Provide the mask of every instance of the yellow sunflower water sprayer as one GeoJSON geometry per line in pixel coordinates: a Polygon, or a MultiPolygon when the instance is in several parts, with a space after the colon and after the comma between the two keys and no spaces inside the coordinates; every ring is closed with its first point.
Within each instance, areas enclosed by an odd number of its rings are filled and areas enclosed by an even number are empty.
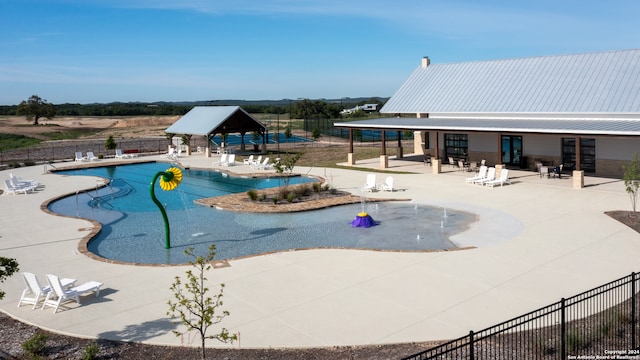
{"type": "Polygon", "coordinates": [[[163,217],[165,232],[165,248],[170,249],[170,229],[166,212],[163,205],[158,200],[155,195],[154,185],[157,179],[160,178],[159,186],[166,191],[174,190],[180,183],[182,179],[182,173],[180,169],[175,167],[170,167],[165,171],[161,171],[155,174],[150,185],[150,194],[152,199],[160,210],[163,217]]]}

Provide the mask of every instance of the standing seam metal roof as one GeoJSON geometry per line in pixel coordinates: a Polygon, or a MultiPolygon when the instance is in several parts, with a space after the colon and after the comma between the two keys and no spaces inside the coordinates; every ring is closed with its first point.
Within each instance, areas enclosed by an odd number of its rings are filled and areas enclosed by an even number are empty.
{"type": "Polygon", "coordinates": [[[516,113],[640,113],[640,50],[623,50],[608,52],[458,63],[442,64],[432,64],[426,67],[419,66],[380,111],[383,113],[463,113],[467,112],[516,113]]]}
{"type": "Polygon", "coordinates": [[[266,126],[254,118],[238,106],[196,106],[165,130],[166,133],[179,134],[204,135],[209,135],[215,132],[222,133],[249,131],[266,130],[266,126]]]}

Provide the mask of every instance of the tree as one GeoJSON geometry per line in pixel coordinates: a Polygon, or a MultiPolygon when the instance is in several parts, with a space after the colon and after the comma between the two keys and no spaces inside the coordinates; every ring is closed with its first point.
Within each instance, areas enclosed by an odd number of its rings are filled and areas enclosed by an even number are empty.
{"type": "Polygon", "coordinates": [[[26,115],[27,121],[33,121],[33,125],[39,125],[39,120],[42,116],[48,119],[52,119],[56,114],[56,110],[54,105],[50,103],[36,95],[32,95],[27,101],[23,101],[17,106],[16,113],[19,115],[26,115]]]}
{"type": "Polygon", "coordinates": [[[286,139],[290,139],[292,137],[292,133],[291,128],[289,124],[288,123],[284,130],[284,134],[286,139]]]}
{"type": "Polygon", "coordinates": [[[321,133],[319,128],[317,127],[316,126],[313,130],[312,134],[312,138],[316,141],[321,137],[321,133]]]}
{"type": "Polygon", "coordinates": [[[628,163],[623,166],[624,174],[623,178],[626,192],[629,194],[632,206],[633,212],[636,213],[636,208],[639,186],[640,188],[640,164],[637,153],[635,153],[632,160],[628,163]]]}
{"type": "MultiPolygon", "coordinates": [[[[174,295],[174,301],[168,300],[169,309],[166,314],[173,317],[178,316],[182,324],[187,327],[187,332],[197,331],[201,339],[201,358],[206,359],[205,344],[206,339],[215,339],[224,343],[232,342],[238,338],[236,334],[230,334],[226,328],[222,328],[219,333],[212,335],[206,335],[210,326],[218,324],[228,315],[229,311],[218,312],[223,304],[222,300],[224,284],[220,284],[220,290],[218,294],[212,296],[208,295],[209,289],[206,285],[205,271],[210,270],[215,254],[215,247],[213,243],[208,249],[208,254],[204,257],[195,255],[192,246],[185,250],[185,254],[195,259],[188,262],[196,269],[196,274],[191,270],[186,270],[186,277],[187,281],[183,284],[181,279],[178,275],[170,288],[174,295]]],[[[183,336],[181,332],[174,330],[175,336],[183,336]]]]}
{"type": "MultiPolygon", "coordinates": [[[[0,283],[4,282],[8,278],[18,271],[19,271],[19,266],[16,260],[11,258],[0,257],[0,283]]],[[[0,290],[0,300],[4,298],[5,293],[0,290]]]]}
{"type": "Polygon", "coordinates": [[[112,150],[116,149],[117,145],[112,135],[109,135],[104,145],[106,150],[112,150]]]}
{"type": "Polygon", "coordinates": [[[296,153],[293,155],[287,153],[284,158],[277,159],[273,166],[277,173],[281,175],[285,175],[283,179],[285,188],[289,186],[289,178],[297,162],[301,157],[303,153],[296,153]]]}

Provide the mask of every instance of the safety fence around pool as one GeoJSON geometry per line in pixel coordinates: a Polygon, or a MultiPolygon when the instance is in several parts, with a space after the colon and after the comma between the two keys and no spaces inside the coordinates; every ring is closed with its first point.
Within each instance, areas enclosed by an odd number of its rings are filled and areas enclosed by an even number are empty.
{"type": "Polygon", "coordinates": [[[545,359],[640,359],[638,332],[638,273],[634,273],[569,298],[563,298],[557,302],[526,314],[479,331],[470,331],[468,335],[449,341],[438,346],[404,358],[408,360],[443,359],[545,359]]]}

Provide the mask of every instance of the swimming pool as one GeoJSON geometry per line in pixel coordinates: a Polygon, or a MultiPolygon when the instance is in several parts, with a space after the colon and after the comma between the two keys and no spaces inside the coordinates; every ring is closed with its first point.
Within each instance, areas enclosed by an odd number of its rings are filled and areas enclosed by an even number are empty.
{"type": "MultiPolygon", "coordinates": [[[[194,199],[283,185],[281,179],[255,179],[227,176],[217,172],[185,169],[183,181],[175,191],[167,192],[157,189],[156,195],[165,206],[171,228],[171,249],[164,249],[164,229],[161,215],[149,195],[149,184],[156,171],[163,171],[170,165],[161,163],[150,163],[77,170],[61,172],[67,175],[90,175],[113,179],[110,186],[76,194],[50,203],[49,210],[63,215],[94,219],[103,224],[102,231],[87,245],[90,252],[102,257],[125,262],[155,264],[181,264],[190,260],[183,252],[188,247],[194,247],[197,254],[204,254],[210,243],[216,243],[216,259],[221,260],[296,249],[323,248],[342,248],[411,251],[441,250],[456,248],[448,238],[464,229],[476,219],[473,214],[407,203],[373,203],[348,205],[306,212],[269,214],[239,213],[195,205],[194,199]],[[379,225],[369,228],[354,228],[349,224],[362,209],[369,212],[379,225]]],[[[304,177],[293,177],[291,183],[313,181],[304,177]]]]}

